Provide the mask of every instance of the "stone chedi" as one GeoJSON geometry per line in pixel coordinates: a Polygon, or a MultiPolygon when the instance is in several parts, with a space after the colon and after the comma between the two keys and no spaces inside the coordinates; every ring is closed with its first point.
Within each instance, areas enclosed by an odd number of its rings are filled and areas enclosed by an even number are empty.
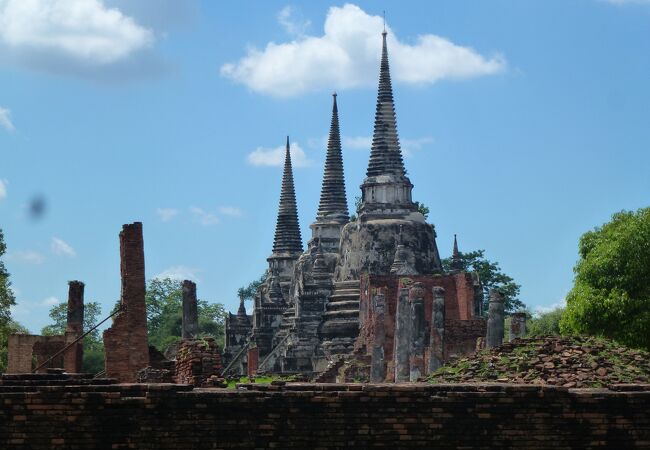
{"type": "Polygon", "coordinates": [[[418,204],[412,200],[413,185],[406,174],[399,143],[386,40],[384,31],[373,139],[366,176],[361,186],[361,202],[356,219],[350,220],[346,199],[337,100],[334,93],[331,122],[318,212],[311,226],[312,235],[303,254],[297,212],[288,139],[274,243],[266,281],[256,294],[252,323],[248,324],[242,301],[238,315],[229,315],[226,327],[226,372],[243,374],[247,359],[253,359],[247,367],[249,373],[278,372],[284,373],[301,372],[326,373],[346,360],[356,359],[367,365],[368,375],[373,381],[414,380],[437,368],[448,358],[475,351],[477,338],[486,336],[486,321],[480,316],[481,290],[477,274],[464,272],[455,238],[453,265],[448,274],[443,270],[437,246],[435,229],[418,210],[418,204]]]}

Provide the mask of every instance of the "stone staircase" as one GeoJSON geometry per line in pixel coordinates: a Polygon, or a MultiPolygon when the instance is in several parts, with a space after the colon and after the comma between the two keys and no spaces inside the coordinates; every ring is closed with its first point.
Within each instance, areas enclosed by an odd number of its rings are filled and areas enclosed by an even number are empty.
{"type": "Polygon", "coordinates": [[[352,280],[350,281],[342,281],[334,283],[334,290],[326,306],[326,310],[323,315],[323,323],[321,327],[320,334],[324,340],[323,345],[324,350],[327,356],[342,354],[349,354],[352,350],[359,331],[359,308],[360,286],[359,280],[352,280]]]}

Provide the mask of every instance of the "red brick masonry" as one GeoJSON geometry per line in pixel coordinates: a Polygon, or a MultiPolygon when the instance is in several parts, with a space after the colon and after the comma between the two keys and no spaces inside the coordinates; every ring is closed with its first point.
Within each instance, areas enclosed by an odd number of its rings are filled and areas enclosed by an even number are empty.
{"type": "Polygon", "coordinates": [[[567,449],[571,448],[650,449],[650,385],[621,386],[613,390],[582,390],[525,385],[432,385],[288,384],[284,386],[242,385],[239,390],[196,389],[183,385],[105,384],[108,380],[62,380],[60,375],[50,375],[51,380],[31,381],[5,378],[0,385],[0,449],[124,449],[297,448],[322,449],[384,447],[393,448],[480,449],[567,449]]]}

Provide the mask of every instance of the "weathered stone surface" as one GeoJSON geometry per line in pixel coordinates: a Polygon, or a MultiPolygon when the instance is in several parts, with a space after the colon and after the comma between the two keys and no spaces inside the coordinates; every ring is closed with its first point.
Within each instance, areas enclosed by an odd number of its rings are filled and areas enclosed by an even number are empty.
{"type": "Polygon", "coordinates": [[[409,290],[410,316],[410,333],[409,358],[410,380],[412,382],[418,381],[419,378],[427,373],[425,369],[425,335],[426,329],[424,305],[424,301],[425,289],[424,284],[415,282],[409,290]]]}
{"type": "Polygon", "coordinates": [[[489,294],[490,296],[489,303],[487,329],[486,343],[486,347],[489,348],[498,346],[502,344],[504,336],[504,303],[503,294],[499,291],[495,289],[491,289],[489,294]]]}
{"type": "Polygon", "coordinates": [[[429,372],[431,373],[435,371],[443,365],[444,361],[445,331],[445,292],[443,288],[436,286],[432,288],[433,294],[433,302],[430,337],[430,351],[429,372]]]}
{"type": "Polygon", "coordinates": [[[391,448],[481,449],[498,448],[541,450],[597,448],[610,449],[648,449],[650,432],[650,413],[647,407],[650,385],[626,385],[596,390],[541,386],[490,384],[433,385],[420,383],[409,385],[356,384],[322,385],[294,383],[269,385],[243,384],[237,390],[215,389],[194,389],[181,385],[111,384],[110,380],[66,379],[64,375],[41,375],[42,379],[1,379],[0,385],[0,440],[5,450],[24,449],[44,450],[71,448],[88,449],[165,448],[179,450],[225,448],[292,448],[325,449],[386,447],[391,448]]]}
{"type": "Polygon", "coordinates": [[[526,324],[527,316],[525,312],[512,313],[511,317],[509,335],[509,339],[510,341],[524,337],[526,333],[526,324]]]}
{"type": "Polygon", "coordinates": [[[180,345],[176,356],[175,371],[175,378],[177,383],[186,384],[197,386],[209,385],[216,378],[220,379],[223,367],[222,366],[220,350],[213,338],[204,338],[200,339],[183,339],[180,345]]]}
{"type": "Polygon", "coordinates": [[[107,376],[118,379],[122,382],[135,382],[139,371],[149,365],[149,354],[147,334],[147,322],[145,296],[146,287],[145,282],[144,249],[142,225],[139,221],[132,224],[123,225],[120,235],[120,245],[121,277],[122,283],[120,305],[123,309],[114,319],[112,326],[104,331],[105,361],[105,368],[107,376]]]}
{"type": "Polygon", "coordinates": [[[196,284],[189,280],[184,280],[182,283],[182,339],[192,339],[198,336],[198,316],[197,303],[196,284]]]}

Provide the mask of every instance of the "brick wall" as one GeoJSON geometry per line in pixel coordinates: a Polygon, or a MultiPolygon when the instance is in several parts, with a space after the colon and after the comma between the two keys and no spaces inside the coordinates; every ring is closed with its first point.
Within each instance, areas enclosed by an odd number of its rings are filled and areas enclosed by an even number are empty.
{"type": "Polygon", "coordinates": [[[597,390],[573,390],[564,388],[516,385],[370,385],[288,384],[284,386],[254,386],[249,390],[190,389],[180,385],[88,385],[78,380],[76,386],[57,386],[56,379],[47,387],[0,385],[0,440],[3,449],[125,449],[292,448],[322,449],[384,447],[390,448],[483,449],[595,449],[650,449],[650,385],[625,387],[623,391],[597,390]]]}

